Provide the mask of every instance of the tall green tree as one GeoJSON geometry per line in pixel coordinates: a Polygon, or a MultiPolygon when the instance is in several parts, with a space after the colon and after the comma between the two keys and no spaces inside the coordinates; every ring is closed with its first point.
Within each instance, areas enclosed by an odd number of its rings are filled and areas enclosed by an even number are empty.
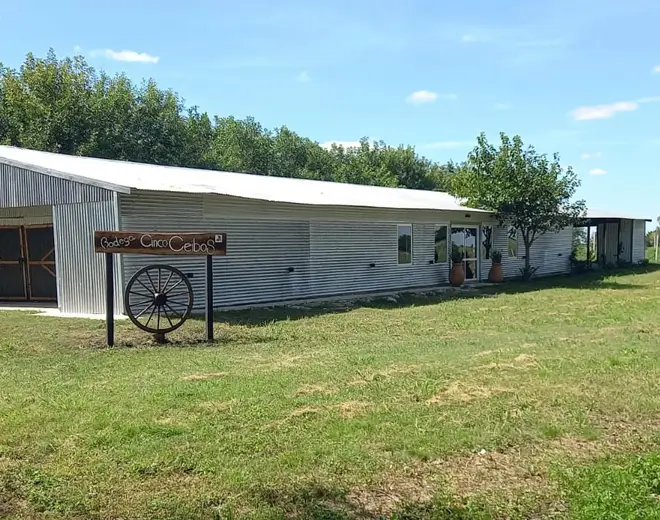
{"type": "Polygon", "coordinates": [[[88,139],[93,122],[90,111],[92,88],[94,76],[93,70],[80,58],[58,60],[52,48],[45,59],[37,58],[29,53],[19,72],[4,68],[0,70],[0,80],[2,93],[0,110],[3,114],[5,129],[4,140],[13,145],[61,153],[75,153],[80,144],[88,139]]]}
{"type": "Polygon", "coordinates": [[[483,133],[477,138],[477,145],[469,155],[465,166],[453,179],[452,190],[457,196],[466,199],[467,205],[492,211],[502,224],[507,223],[518,229],[523,241],[525,252],[525,267],[522,273],[527,279],[535,272],[531,262],[531,247],[539,237],[548,232],[556,232],[573,224],[585,211],[584,201],[573,199],[580,182],[572,168],[562,169],[557,153],[550,158],[539,153],[531,146],[525,147],[519,135],[512,138],[501,132],[499,146],[492,145],[483,133]]]}

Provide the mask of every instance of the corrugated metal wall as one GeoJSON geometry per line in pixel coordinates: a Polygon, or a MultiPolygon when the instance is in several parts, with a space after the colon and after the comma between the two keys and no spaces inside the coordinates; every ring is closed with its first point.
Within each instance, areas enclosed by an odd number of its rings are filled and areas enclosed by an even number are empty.
{"type": "Polygon", "coordinates": [[[33,206],[37,206],[94,201],[112,200],[113,192],[108,190],[38,173],[32,171],[3,164],[0,165],[0,208],[33,206]]]}
{"type": "MultiPolygon", "coordinates": [[[[534,276],[546,276],[570,272],[570,256],[572,249],[572,227],[564,229],[558,233],[547,233],[537,238],[531,248],[530,255],[531,266],[538,268],[534,276]]],[[[502,266],[505,279],[519,277],[525,264],[525,249],[521,234],[517,232],[518,242],[518,257],[509,257],[508,226],[494,226],[493,235],[493,249],[502,252],[502,266]]],[[[482,276],[487,277],[486,265],[482,265],[482,276]]]]}
{"type": "MultiPolygon", "coordinates": [[[[117,203],[116,199],[107,201],[57,205],[53,206],[53,219],[56,249],[56,261],[58,272],[58,305],[61,312],[69,314],[81,313],[88,314],[101,314],[105,312],[105,255],[94,253],[93,233],[97,230],[110,230],[118,228],[118,218],[117,203]]],[[[123,311],[121,255],[115,255],[115,305],[117,315],[123,311]]]]}
{"type": "Polygon", "coordinates": [[[616,264],[618,258],[619,236],[619,223],[605,223],[598,225],[597,237],[598,249],[598,260],[600,263],[611,264],[616,264]]]}
{"type": "MultiPolygon", "coordinates": [[[[450,214],[437,212],[300,206],[215,196],[140,192],[120,197],[122,229],[140,231],[204,231],[227,232],[227,257],[214,257],[214,298],[217,306],[252,304],[372,291],[383,291],[447,284],[450,263],[434,264],[434,233],[437,225],[448,225],[450,234],[450,214]],[[397,265],[398,224],[413,224],[413,264],[397,265]]],[[[532,250],[532,265],[538,267],[538,276],[568,272],[572,242],[572,228],[539,237],[532,250]]],[[[151,263],[175,265],[190,275],[195,294],[195,308],[199,310],[204,306],[204,259],[197,257],[123,255],[124,277],[126,281],[140,268],[151,263]]],[[[507,228],[495,226],[493,234],[493,248],[502,251],[505,277],[518,277],[524,264],[524,247],[520,240],[518,258],[507,258],[508,242],[507,228]]],[[[482,279],[487,277],[490,261],[481,261],[482,279]]],[[[453,222],[456,226],[476,224],[461,214],[461,221],[453,222]]]]}
{"type": "Polygon", "coordinates": [[[436,224],[413,223],[413,262],[408,265],[398,265],[398,255],[397,250],[398,232],[396,223],[369,222],[312,221],[310,225],[312,286],[310,295],[324,295],[343,294],[370,291],[383,291],[411,287],[420,287],[444,284],[448,282],[449,262],[434,264],[435,231],[436,224]]]}
{"type": "Polygon", "coordinates": [[[632,263],[638,263],[643,261],[646,255],[645,234],[646,236],[646,222],[642,220],[635,220],[633,223],[633,235],[632,258],[632,263]]]}
{"type": "Polygon", "coordinates": [[[620,254],[619,259],[624,262],[631,262],[632,235],[633,229],[633,220],[624,219],[620,221],[619,240],[621,244],[622,249],[620,254]]]}
{"type": "MultiPolygon", "coordinates": [[[[364,210],[377,222],[367,222],[361,209],[306,207],[218,197],[172,194],[140,193],[121,197],[122,229],[139,231],[227,231],[227,257],[214,257],[215,290],[214,297],[217,306],[225,306],[381,290],[437,285],[447,283],[449,264],[433,264],[435,223],[413,222],[413,265],[397,265],[397,223],[410,223],[410,212],[364,210]]],[[[202,309],[204,302],[204,259],[196,257],[124,255],[124,277],[126,281],[140,268],[151,263],[167,263],[191,274],[197,309],[202,309]]],[[[420,219],[434,220],[433,212],[420,212],[420,219]]],[[[444,222],[436,216],[437,224],[444,222]]]]}
{"type": "Polygon", "coordinates": [[[48,224],[52,223],[52,206],[36,206],[32,207],[0,208],[0,226],[18,226],[31,225],[48,224]]]}

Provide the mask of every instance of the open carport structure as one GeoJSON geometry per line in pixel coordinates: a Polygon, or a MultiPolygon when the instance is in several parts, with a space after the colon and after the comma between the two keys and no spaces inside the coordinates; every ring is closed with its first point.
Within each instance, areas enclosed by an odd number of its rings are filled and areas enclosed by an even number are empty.
{"type": "Polygon", "coordinates": [[[645,256],[645,226],[649,219],[596,210],[588,210],[585,218],[575,227],[587,227],[587,259],[591,258],[591,252],[595,251],[596,262],[603,266],[623,263],[634,264],[641,262],[645,256]],[[592,238],[592,231],[595,227],[595,244],[592,238]]]}

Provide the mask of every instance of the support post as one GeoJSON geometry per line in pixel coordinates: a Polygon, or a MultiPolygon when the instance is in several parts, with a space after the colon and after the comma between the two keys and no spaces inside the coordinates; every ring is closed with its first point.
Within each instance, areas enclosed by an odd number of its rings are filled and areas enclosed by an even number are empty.
{"type": "Polygon", "coordinates": [[[106,321],[107,343],[108,346],[114,346],[114,257],[113,253],[105,253],[106,261],[106,321]]]}
{"type": "Polygon", "coordinates": [[[213,255],[207,255],[206,260],[206,340],[209,342],[213,342],[214,338],[213,325],[213,310],[214,306],[213,297],[213,255]]]}
{"type": "Polygon", "coordinates": [[[586,255],[586,259],[587,265],[591,265],[590,258],[590,251],[591,241],[590,230],[590,226],[587,226],[587,234],[586,255]]]}

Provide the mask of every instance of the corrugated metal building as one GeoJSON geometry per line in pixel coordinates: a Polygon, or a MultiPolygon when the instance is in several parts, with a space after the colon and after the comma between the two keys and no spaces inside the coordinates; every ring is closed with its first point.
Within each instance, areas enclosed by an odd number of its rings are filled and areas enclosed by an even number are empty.
{"type": "MultiPolygon", "coordinates": [[[[93,234],[96,229],[162,232],[227,232],[227,256],[214,258],[214,300],[218,307],[264,304],[330,296],[437,286],[448,283],[451,247],[463,250],[468,281],[487,278],[492,250],[502,251],[505,277],[517,276],[524,263],[524,248],[514,229],[497,226],[489,212],[464,207],[447,193],[345,184],[168,167],[69,156],[0,146],[0,300],[56,300],[62,313],[103,313],[105,270],[102,255],[94,253],[93,234]]],[[[115,260],[116,308],[123,309],[123,286],[139,268],[155,263],[177,266],[191,278],[197,309],[203,306],[204,261],[198,257],[122,255],[115,260]]],[[[538,238],[532,250],[532,262],[540,276],[568,272],[572,241],[572,228],[538,238]]],[[[619,233],[630,233],[629,252],[633,262],[643,259],[644,220],[637,220],[621,225],[619,233]]]]}

